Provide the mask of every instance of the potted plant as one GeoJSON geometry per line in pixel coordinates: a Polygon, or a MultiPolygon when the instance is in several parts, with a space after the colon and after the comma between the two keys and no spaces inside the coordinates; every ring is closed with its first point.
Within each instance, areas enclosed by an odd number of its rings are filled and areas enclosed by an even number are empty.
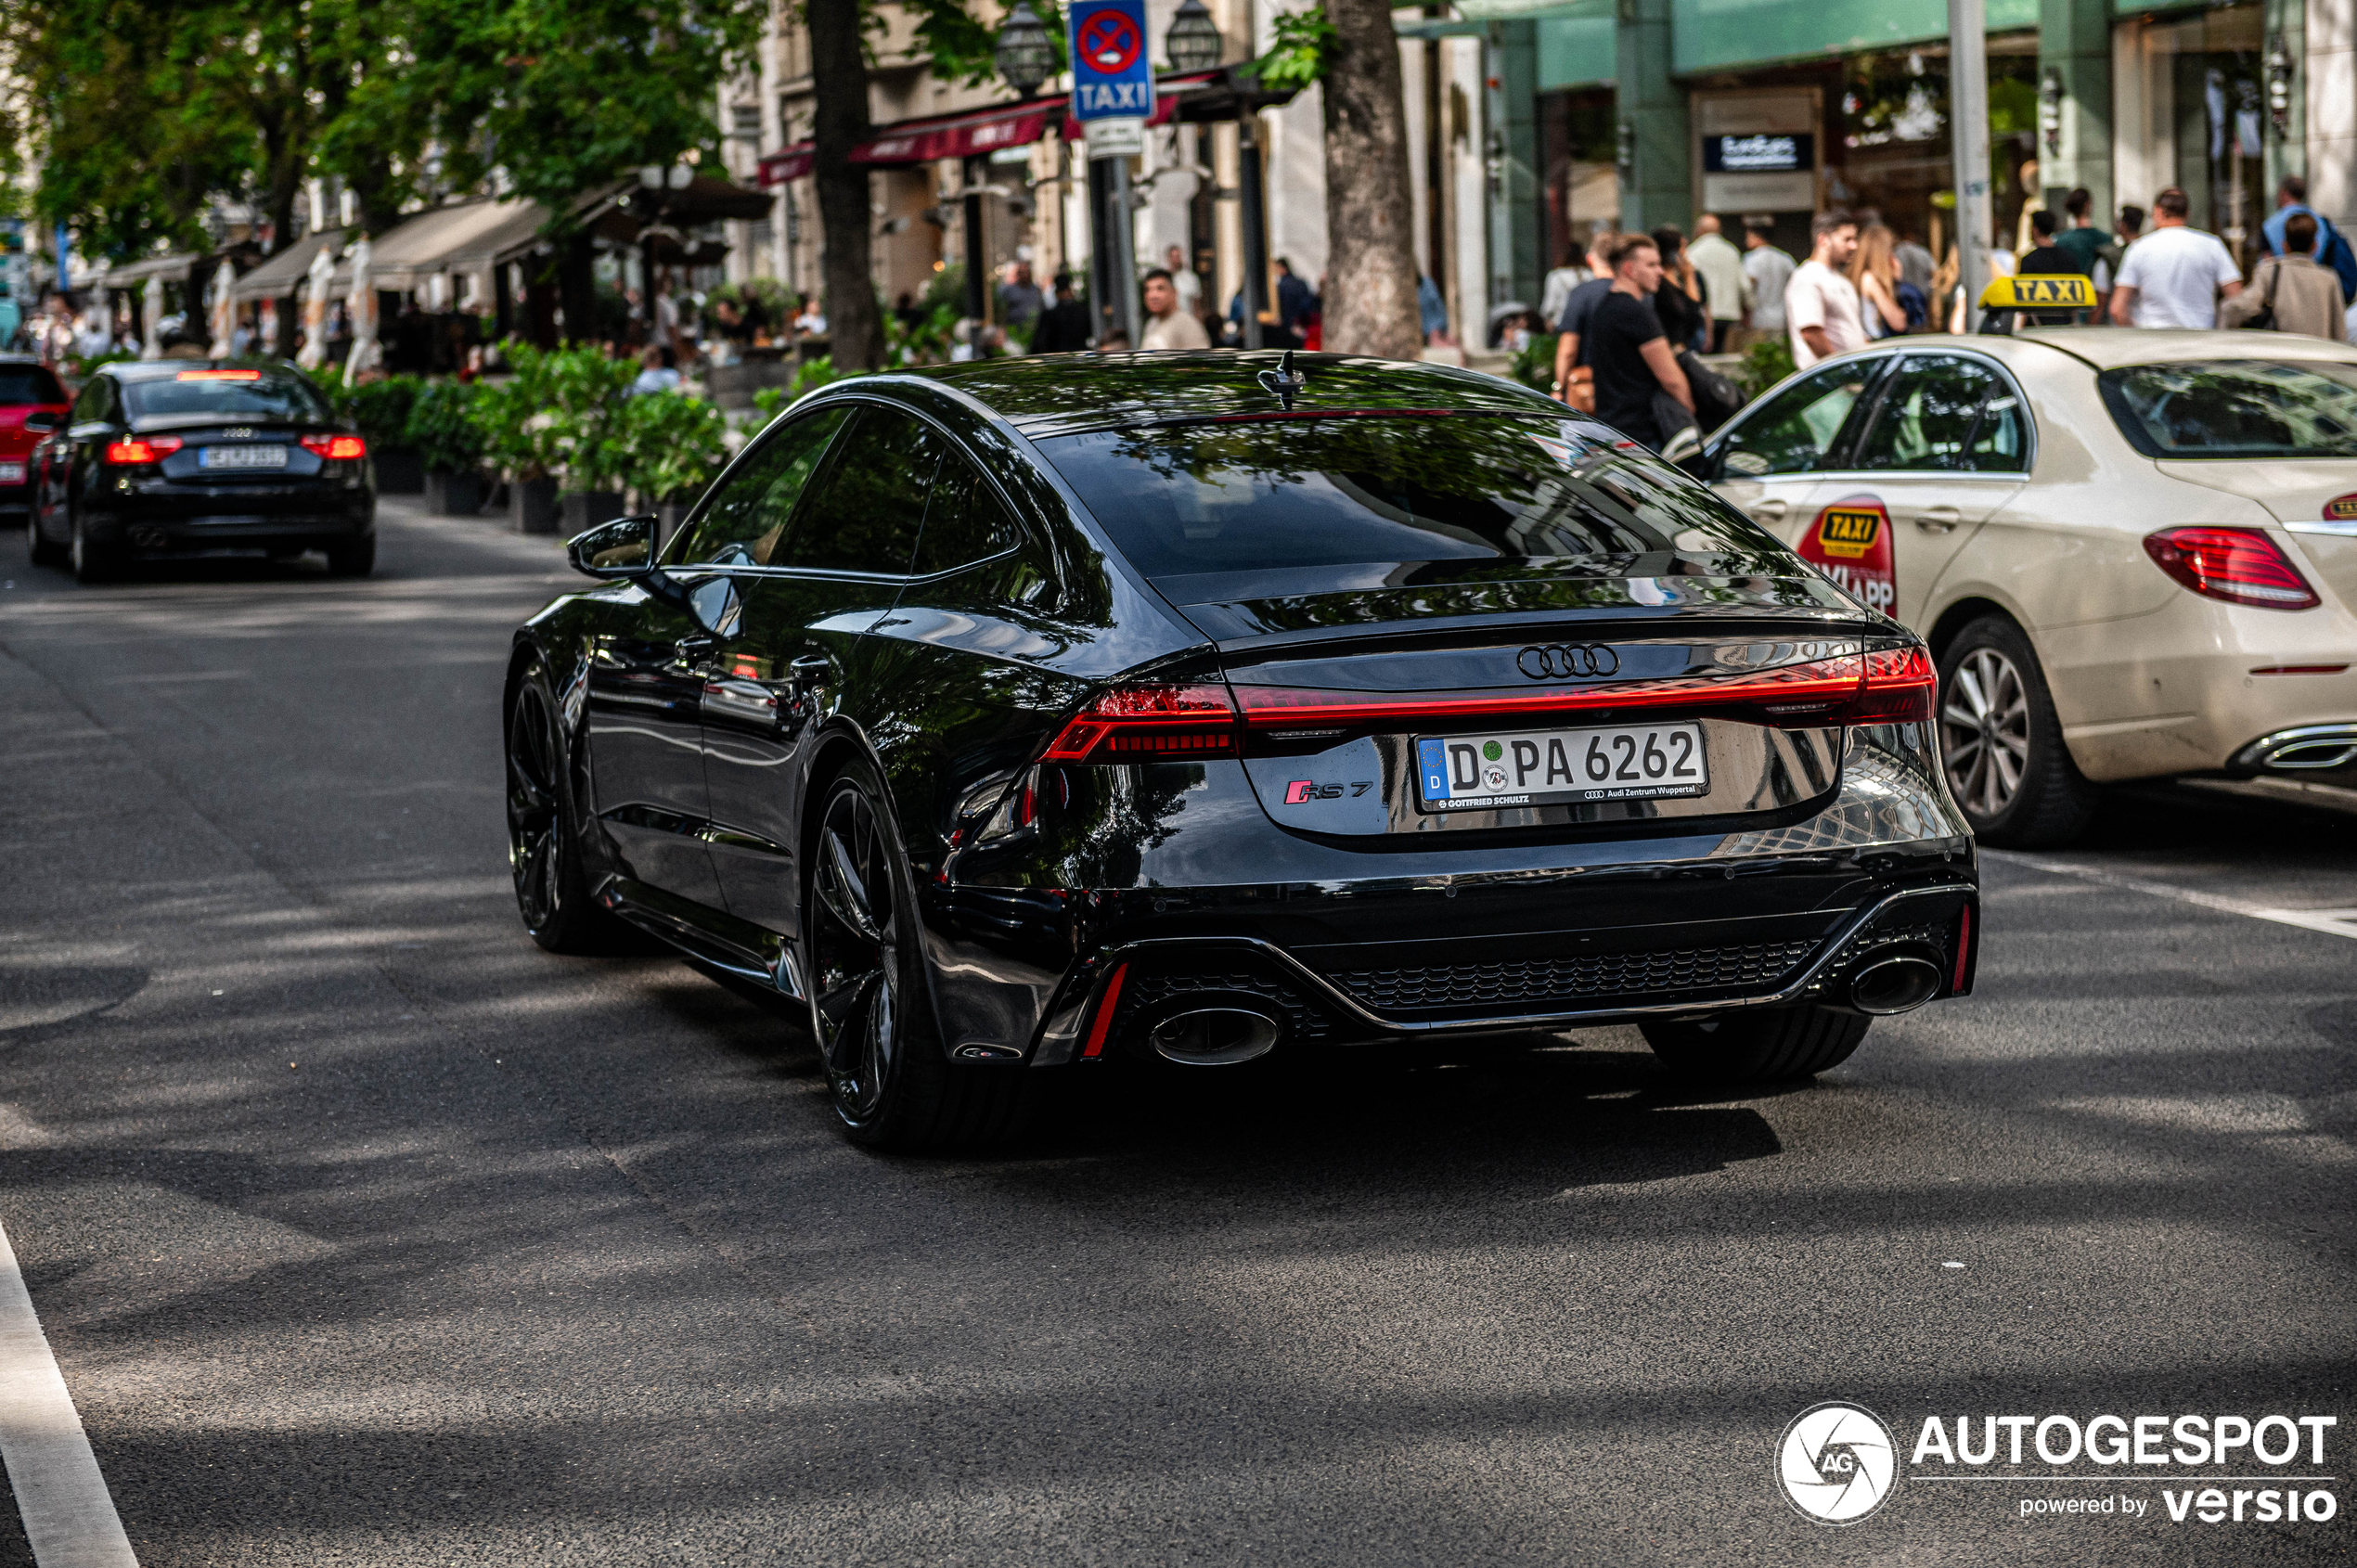
{"type": "Polygon", "coordinates": [[[555,466],[560,477],[559,502],[568,535],[622,514],[623,445],[618,438],[621,419],[638,369],[633,362],[610,358],[595,348],[580,348],[549,355],[551,404],[558,415],[557,433],[562,457],[555,466]]]}
{"type": "Polygon", "coordinates": [[[479,383],[473,405],[486,460],[504,476],[508,487],[510,527],[522,533],[555,533],[559,520],[556,470],[564,456],[559,418],[550,406],[554,380],[549,362],[556,356],[512,338],[502,345],[502,355],[510,372],[505,379],[479,383]]]}
{"type": "Polygon", "coordinates": [[[633,508],[652,508],[660,519],[660,536],[667,543],[699,496],[717,476],[744,437],[730,428],[726,415],[711,403],[683,392],[661,392],[631,397],[622,409],[615,435],[620,471],[630,493],[633,508]]]}
{"type": "Polygon", "coordinates": [[[485,442],[477,406],[481,400],[478,386],[455,380],[436,380],[422,386],[412,407],[406,431],[407,443],[417,451],[424,469],[424,488],[429,510],[443,516],[472,516],[480,511],[484,498],[482,469],[485,442]]]}
{"type": "Polygon", "coordinates": [[[414,495],[423,491],[423,465],[407,438],[408,418],[421,386],[421,378],[405,374],[367,378],[351,385],[348,393],[351,418],[367,443],[380,494],[414,495]]]}

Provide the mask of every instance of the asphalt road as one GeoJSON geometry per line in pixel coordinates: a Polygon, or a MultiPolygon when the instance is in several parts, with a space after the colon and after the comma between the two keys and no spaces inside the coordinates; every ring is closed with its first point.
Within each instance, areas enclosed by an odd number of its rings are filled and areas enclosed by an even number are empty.
{"type": "MultiPolygon", "coordinates": [[[[1369,1060],[1348,1078],[1127,1083],[1088,1099],[1064,1141],[1000,1161],[879,1160],[841,1142],[803,1040],[670,960],[550,958],[519,932],[503,858],[496,699],[510,626],[567,583],[555,546],[387,506],[379,576],[355,585],[296,568],[183,572],[89,590],[0,545],[0,1213],[131,1539],[148,1568],[182,1564],[2002,1562],[2341,1561],[2352,1548],[2357,940],[2245,912],[2357,908],[2357,815],[2345,798],[2164,787],[2119,795],[2087,844],[2054,857],[1990,857],[1979,996],[1877,1025],[1857,1058],[1810,1086],[1748,1098],[1681,1093],[1626,1030],[1432,1060],[1369,1060]],[[1910,1436],[1928,1413],[2337,1413],[2333,1523],[2244,1526],[2018,1516],[2017,1502],[2068,1487],[1908,1482],[1873,1520],[1841,1532],[1803,1521],[1774,1480],[1778,1436],[1807,1406],[1858,1400],[1910,1436]]],[[[0,1510],[0,1564],[30,1561],[11,1510],[0,1510]]]]}

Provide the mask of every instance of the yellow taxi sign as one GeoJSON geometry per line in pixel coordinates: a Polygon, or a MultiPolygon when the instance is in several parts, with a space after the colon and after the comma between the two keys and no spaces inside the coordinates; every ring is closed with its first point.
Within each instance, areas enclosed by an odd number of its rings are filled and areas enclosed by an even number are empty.
{"type": "Polygon", "coordinates": [[[1978,303],[1984,310],[2093,309],[2096,301],[2091,277],[2072,275],[1999,276],[1986,287],[1978,303]]]}

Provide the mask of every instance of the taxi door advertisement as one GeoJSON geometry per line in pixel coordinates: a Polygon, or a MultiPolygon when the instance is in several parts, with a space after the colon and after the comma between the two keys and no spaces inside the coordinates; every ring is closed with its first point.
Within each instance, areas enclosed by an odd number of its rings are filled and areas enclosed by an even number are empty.
{"type": "Polygon", "coordinates": [[[1887,508],[1876,496],[1862,495],[1843,498],[1824,508],[1800,542],[1798,553],[1837,585],[1874,610],[1887,615],[1894,613],[1896,588],[1890,522],[1887,508]]]}

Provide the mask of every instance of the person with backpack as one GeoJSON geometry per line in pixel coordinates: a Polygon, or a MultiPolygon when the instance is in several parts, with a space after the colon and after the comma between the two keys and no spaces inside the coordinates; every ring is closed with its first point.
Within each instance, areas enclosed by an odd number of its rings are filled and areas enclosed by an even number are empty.
{"type": "Polygon", "coordinates": [[[2345,316],[2348,302],[2338,276],[2314,259],[2319,221],[2312,212],[2293,212],[2283,228],[2284,251],[2264,258],[2256,268],[2248,287],[2221,307],[2220,325],[2226,328],[2247,328],[2315,336],[2336,341],[2347,341],[2345,316]]]}
{"type": "Polygon", "coordinates": [[[2262,239],[2270,255],[2280,256],[2286,254],[2288,225],[2295,217],[2304,215],[2313,220],[2318,228],[2311,250],[2304,251],[2338,276],[2344,295],[2357,300],[2357,251],[2331,222],[2306,204],[2307,187],[2303,178],[2287,174],[2279,185],[2276,210],[2261,225],[2262,239]]]}

